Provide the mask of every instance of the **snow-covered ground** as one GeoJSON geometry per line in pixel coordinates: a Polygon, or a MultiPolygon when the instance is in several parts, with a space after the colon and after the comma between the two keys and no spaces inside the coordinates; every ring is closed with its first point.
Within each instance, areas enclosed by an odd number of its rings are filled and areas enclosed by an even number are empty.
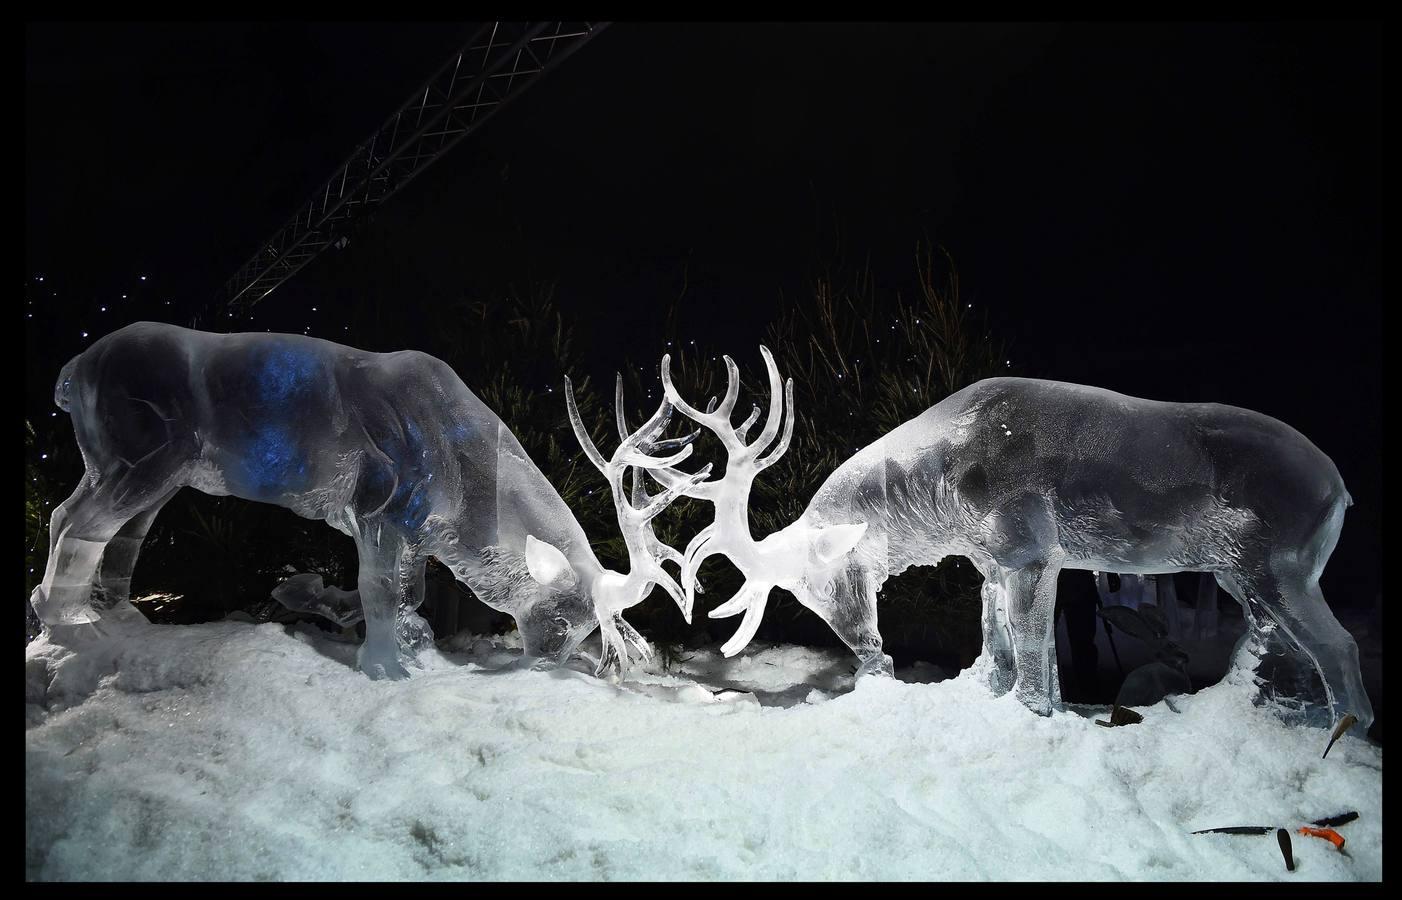
{"type": "Polygon", "coordinates": [[[145,626],[133,637],[72,653],[41,637],[26,649],[26,873],[33,880],[805,879],[1380,880],[1382,749],[1346,737],[1321,761],[1325,733],[1285,727],[1249,702],[1243,685],[1228,682],[1146,710],[1143,724],[1108,729],[1094,724],[1107,710],[1087,707],[1039,719],[1009,696],[993,699],[968,676],[949,679],[929,665],[853,685],[848,655],[793,647],[756,648],[731,661],[705,651],[613,684],[576,669],[542,672],[519,668],[509,641],[458,636],[404,683],[371,682],[350,667],[356,648],[310,628],[225,622],[192,626],[145,626]],[[1294,835],[1295,872],[1287,872],[1274,836],[1191,835],[1195,829],[1236,825],[1298,826],[1350,809],[1361,816],[1338,830],[1348,840],[1343,852],[1316,838],[1294,835]]]}

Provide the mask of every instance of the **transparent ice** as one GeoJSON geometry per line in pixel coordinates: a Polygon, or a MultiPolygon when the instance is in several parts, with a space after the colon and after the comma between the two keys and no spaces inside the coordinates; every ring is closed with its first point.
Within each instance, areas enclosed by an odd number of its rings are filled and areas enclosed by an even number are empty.
{"type": "MultiPolygon", "coordinates": [[[[677,394],[665,356],[661,371],[666,396],[681,412],[714,432],[729,456],[724,477],[683,488],[686,494],[714,502],[716,518],[687,547],[682,579],[689,611],[700,561],[716,553],[727,555],[747,579],[739,594],[710,613],[711,617],[746,613],[740,627],[723,651],[734,655],[754,636],[771,587],[781,586],[825,620],[860,659],[861,672],[890,672],[877,627],[876,595],[882,582],[914,565],[934,565],[950,554],[968,558],[983,576],[983,650],[975,667],[996,694],[1011,691],[1030,709],[1046,715],[1058,701],[1053,631],[1056,576],[1063,567],[1132,574],[1208,571],[1242,606],[1253,634],[1287,643],[1320,674],[1333,718],[1352,712],[1360,734],[1374,718],[1359,670],[1357,645],[1328,609],[1318,579],[1337,541],[1350,497],[1333,462],[1299,432],[1268,416],[1231,406],[1148,401],[1089,386],[1020,378],[992,378],[967,386],[853,455],[826,480],[796,523],[756,541],[748,527],[748,496],[754,477],[787,449],[794,419],[792,381],[784,389],[770,351],[761,347],[770,382],[769,418],[756,442],[745,441],[759,407],[736,429],[731,418],[739,386],[737,366],[726,356],[729,384],[720,406],[698,411],[677,394]]],[[[662,470],[654,476],[675,485],[682,475],[662,470]]]]}
{"type": "MultiPolygon", "coordinates": [[[[357,656],[360,669],[372,677],[404,678],[416,648],[432,639],[427,624],[413,612],[423,600],[425,561],[436,556],[486,604],[515,617],[528,658],[562,663],[595,627],[602,626],[606,643],[599,664],[626,665],[630,652],[647,652],[646,644],[620,617],[660,582],[680,598],[680,591],[658,564],[660,551],[647,523],[676,494],[648,499],[649,507],[622,521],[634,571],[628,576],[603,568],[571,511],[502,421],[469,390],[446,363],[418,351],[373,353],[306,336],[262,333],[214,334],[158,323],[134,323],[100,339],[64,366],[56,383],[55,402],[71,415],[86,474],[52,516],[49,564],[30,601],[45,626],[79,638],[140,618],[129,602],[130,579],[142,541],[160,508],[182,487],[284,506],[306,518],[320,519],[354,539],[359,555],[358,590],[335,593],[304,578],[282,586],[280,599],[348,624],[363,615],[367,634],[357,656]]],[[[611,470],[660,464],[644,455],[666,422],[661,408],[611,470]]]]}

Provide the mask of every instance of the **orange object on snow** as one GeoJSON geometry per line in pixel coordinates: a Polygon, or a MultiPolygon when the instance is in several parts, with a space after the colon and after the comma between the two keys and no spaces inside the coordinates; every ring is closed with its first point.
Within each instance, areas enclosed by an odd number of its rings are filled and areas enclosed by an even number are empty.
{"type": "Polygon", "coordinates": [[[1327,840],[1331,843],[1338,849],[1342,850],[1345,843],[1345,838],[1336,831],[1329,828],[1318,828],[1305,826],[1298,829],[1299,834],[1317,837],[1327,840]]]}

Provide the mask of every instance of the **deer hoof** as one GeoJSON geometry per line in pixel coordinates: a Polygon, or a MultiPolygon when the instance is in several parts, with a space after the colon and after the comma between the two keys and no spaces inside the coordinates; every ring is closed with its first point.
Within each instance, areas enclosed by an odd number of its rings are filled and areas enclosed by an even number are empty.
{"type": "Polygon", "coordinates": [[[366,654],[363,647],[358,655],[358,666],[363,673],[372,680],[387,680],[398,681],[408,679],[409,673],[393,654],[388,659],[378,658],[373,654],[366,654]]]}
{"type": "Polygon", "coordinates": [[[1052,700],[1043,693],[1023,692],[1014,689],[1015,697],[1029,710],[1040,716],[1050,716],[1053,710],[1052,700]]]}

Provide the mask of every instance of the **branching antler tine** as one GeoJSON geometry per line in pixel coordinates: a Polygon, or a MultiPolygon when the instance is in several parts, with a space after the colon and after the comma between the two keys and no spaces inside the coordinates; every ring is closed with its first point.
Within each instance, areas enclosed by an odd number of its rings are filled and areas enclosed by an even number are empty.
{"type": "Polygon", "coordinates": [[[709,538],[698,551],[691,561],[690,568],[682,573],[682,582],[685,595],[685,605],[683,612],[689,621],[696,593],[705,593],[697,577],[697,569],[701,563],[713,555],[717,555],[719,551],[711,548],[709,538]]]}
{"type": "Polygon", "coordinates": [[[641,429],[642,437],[639,443],[639,447],[649,450],[655,448],[656,440],[665,430],[670,422],[675,408],[672,404],[664,399],[658,413],[650,421],[652,427],[641,429]]]}
{"type": "Polygon", "coordinates": [[[640,519],[645,522],[650,520],[660,513],[679,496],[683,494],[686,488],[702,480],[710,473],[712,467],[709,462],[699,471],[691,475],[679,484],[669,487],[651,500],[648,506],[640,511],[640,519]]]}
{"type": "Polygon", "coordinates": [[[650,530],[646,535],[648,546],[661,567],[661,562],[668,561],[675,563],[680,568],[684,563],[684,558],[681,553],[674,548],[658,540],[650,530]]]}
{"type": "Polygon", "coordinates": [[[611,615],[599,615],[599,628],[601,640],[601,651],[599,660],[594,673],[597,677],[602,677],[611,666],[623,667],[620,657],[626,658],[626,653],[621,636],[613,624],[611,615]]]}
{"type": "Polygon", "coordinates": [[[768,454],[756,462],[756,472],[760,471],[776,462],[789,448],[795,425],[795,414],[793,396],[794,387],[792,377],[785,382],[785,401],[786,405],[784,427],[781,437],[768,454]]]}
{"type": "Polygon", "coordinates": [[[721,648],[723,656],[730,657],[742,650],[753,638],[762,620],[770,585],[762,584],[754,586],[756,597],[749,605],[739,628],[736,632],[721,648]]]}
{"type": "Polygon", "coordinates": [[[730,356],[726,355],[722,357],[727,370],[727,387],[724,397],[715,413],[728,424],[738,397],[740,382],[738,366],[730,356]]]}
{"type": "Polygon", "coordinates": [[[768,348],[761,345],[760,349],[767,369],[770,386],[770,409],[763,428],[755,443],[751,447],[753,454],[762,453],[777,436],[781,425],[783,396],[783,383],[772,355],[768,348]]]}
{"type": "Polygon", "coordinates": [[[746,610],[749,606],[752,599],[750,595],[751,589],[747,583],[732,597],[710,611],[707,617],[714,618],[724,618],[733,616],[746,610]]]}
{"type": "Polygon", "coordinates": [[[688,544],[684,551],[684,568],[693,566],[693,560],[702,547],[711,537],[717,529],[717,524],[713,521],[694,536],[688,544]]]}
{"type": "Polygon", "coordinates": [[[623,377],[620,373],[616,373],[615,396],[615,417],[620,440],[626,441],[631,433],[626,421],[626,417],[624,401],[624,390],[623,377]]]}
{"type": "MultiPolygon", "coordinates": [[[[671,487],[678,484],[683,484],[688,477],[687,473],[674,471],[667,469],[649,469],[647,473],[663,487],[671,487]]],[[[715,487],[720,483],[720,479],[709,482],[702,482],[688,485],[684,491],[685,495],[695,499],[712,500],[715,487]]]]}
{"type": "Polygon", "coordinates": [[[616,623],[626,644],[634,648],[641,659],[646,660],[651,658],[653,651],[648,641],[618,614],[616,623]]]}
{"type": "Polygon", "coordinates": [[[716,527],[714,522],[704,528],[690,541],[685,549],[680,575],[686,599],[683,613],[689,623],[695,593],[703,592],[696,578],[696,572],[700,564],[707,556],[702,551],[715,533],[716,527]]]}
{"type": "Polygon", "coordinates": [[[608,464],[589,436],[580,416],[572,390],[572,384],[570,378],[565,376],[565,388],[568,416],[575,434],[585,454],[601,473],[608,474],[608,464]]]}
{"type": "Polygon", "coordinates": [[[654,583],[663,589],[674,601],[683,615],[686,622],[690,625],[691,617],[690,611],[687,607],[684,596],[679,586],[660,566],[656,566],[653,570],[649,572],[649,577],[656,579],[654,583]]]}
{"type": "Polygon", "coordinates": [[[689,445],[698,438],[702,430],[698,429],[689,434],[674,438],[653,442],[648,447],[649,452],[661,451],[675,449],[689,445]]]}
{"type": "MultiPolygon", "coordinates": [[[[623,375],[616,373],[615,398],[615,418],[620,440],[627,441],[633,433],[627,422],[624,395],[623,375]]],[[[650,440],[651,435],[645,435],[638,443],[639,447],[649,452],[659,449],[672,449],[684,446],[700,435],[700,428],[690,434],[660,442],[654,442],[650,440]]],[[[664,400],[662,417],[652,430],[655,435],[665,430],[671,419],[674,407],[664,400]]]]}
{"type": "Polygon", "coordinates": [[[631,452],[638,447],[647,443],[657,436],[666,425],[672,413],[672,404],[664,400],[657,410],[639,429],[628,436],[619,447],[620,451],[631,452]]]}
{"type": "Polygon", "coordinates": [[[647,469],[669,468],[686,459],[692,454],[694,447],[686,446],[679,452],[667,457],[653,457],[634,452],[616,454],[616,460],[623,465],[647,469]]]}
{"type": "Polygon", "coordinates": [[[709,398],[707,407],[706,408],[706,414],[709,415],[713,414],[718,404],[718,398],[714,395],[709,398]]]}
{"type": "Polygon", "coordinates": [[[677,409],[689,418],[699,420],[706,415],[693,407],[681,398],[672,380],[670,369],[670,354],[664,354],[661,364],[661,375],[665,398],[677,409]]]}
{"type": "Polygon", "coordinates": [[[747,436],[749,430],[759,417],[761,410],[758,405],[753,405],[750,413],[746,420],[735,430],[737,438],[743,442],[747,436]]]}

